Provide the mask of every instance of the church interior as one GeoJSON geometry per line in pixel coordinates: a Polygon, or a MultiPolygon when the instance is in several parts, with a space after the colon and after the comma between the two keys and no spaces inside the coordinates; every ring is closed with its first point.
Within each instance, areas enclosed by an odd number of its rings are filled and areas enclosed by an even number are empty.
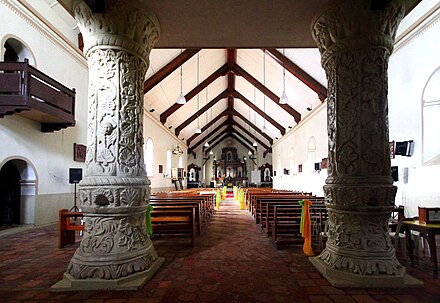
{"type": "Polygon", "coordinates": [[[149,0],[0,0],[0,142],[4,142],[0,152],[0,302],[440,302],[440,285],[436,236],[440,231],[440,192],[437,179],[440,175],[440,41],[440,1],[432,0],[193,1],[149,0]]]}

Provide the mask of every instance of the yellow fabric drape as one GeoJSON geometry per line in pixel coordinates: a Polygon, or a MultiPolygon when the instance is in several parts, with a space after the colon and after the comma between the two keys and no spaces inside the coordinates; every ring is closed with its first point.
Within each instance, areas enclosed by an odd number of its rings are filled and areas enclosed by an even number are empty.
{"type": "Polygon", "coordinates": [[[221,199],[221,195],[220,190],[219,188],[216,192],[216,201],[215,210],[218,210],[219,208],[220,203],[221,199]]]}
{"type": "Polygon", "coordinates": [[[300,230],[300,231],[304,239],[303,252],[308,256],[313,256],[314,254],[312,249],[311,240],[311,224],[310,211],[310,207],[313,203],[309,200],[302,200],[298,202],[302,207],[300,230]]]}
{"type": "Polygon", "coordinates": [[[221,196],[221,200],[224,200],[226,197],[227,192],[227,188],[225,185],[222,190],[221,196]]]}
{"type": "Polygon", "coordinates": [[[244,190],[242,189],[239,190],[239,194],[238,197],[239,195],[240,210],[244,210],[245,208],[244,190]]]}

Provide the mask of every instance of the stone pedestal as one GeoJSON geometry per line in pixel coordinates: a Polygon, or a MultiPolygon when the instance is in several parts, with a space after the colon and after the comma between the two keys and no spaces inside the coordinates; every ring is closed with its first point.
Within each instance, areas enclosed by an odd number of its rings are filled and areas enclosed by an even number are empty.
{"type": "Polygon", "coordinates": [[[149,64],[149,54],[159,35],[159,27],[157,19],[142,8],[142,3],[137,1],[110,0],[105,2],[104,12],[95,13],[82,1],[77,1],[74,6],[75,17],[84,38],[84,52],[89,64],[89,107],[87,127],[88,135],[85,178],[79,184],[80,201],[85,221],[85,229],[83,238],[79,247],[72,258],[62,281],[53,286],[54,290],[109,289],[135,289],[141,286],[153,276],[163,262],[163,258],[159,258],[146,232],[146,209],[148,205],[150,183],[143,168],[143,80],[149,64]]]}
{"type": "Polygon", "coordinates": [[[392,209],[397,188],[393,184],[390,171],[390,154],[388,142],[387,70],[388,60],[393,48],[395,33],[404,12],[403,1],[393,1],[385,7],[373,7],[373,1],[367,0],[333,0],[314,21],[312,25],[312,34],[320,50],[322,61],[328,80],[328,176],[324,189],[329,217],[329,232],[326,248],[318,257],[311,258],[312,262],[334,286],[371,287],[395,287],[409,285],[417,285],[418,281],[407,276],[404,268],[396,258],[394,248],[388,235],[388,220],[392,209]]]}

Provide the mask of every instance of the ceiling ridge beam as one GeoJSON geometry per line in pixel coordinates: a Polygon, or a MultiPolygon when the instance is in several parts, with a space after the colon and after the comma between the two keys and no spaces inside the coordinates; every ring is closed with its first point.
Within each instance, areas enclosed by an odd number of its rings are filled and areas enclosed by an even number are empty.
{"type": "MultiPolygon", "coordinates": [[[[204,152],[206,156],[207,154],[209,149],[212,149],[225,139],[230,136],[230,133],[227,133],[222,136],[224,137],[221,137],[221,139],[214,143],[210,144],[210,148],[205,150],[204,152]]],[[[218,139],[221,136],[219,136],[213,140],[212,141],[212,142],[218,139]]]]}
{"type": "Polygon", "coordinates": [[[146,94],[154,87],[176,70],[183,64],[199,52],[201,48],[195,49],[187,49],[180,54],[175,58],[146,80],[144,81],[143,88],[143,93],[146,94]]]}
{"type": "Polygon", "coordinates": [[[269,141],[270,145],[274,144],[273,143],[273,139],[269,136],[261,131],[257,126],[250,121],[236,110],[234,109],[232,112],[233,115],[238,117],[250,126],[262,136],[269,141]]]}
{"type": "Polygon", "coordinates": [[[235,89],[232,93],[232,96],[236,98],[240,99],[248,106],[255,111],[267,121],[280,130],[280,131],[283,136],[286,132],[285,128],[268,115],[245,97],[237,91],[235,89]]]}
{"type": "Polygon", "coordinates": [[[241,76],[263,93],[267,97],[274,102],[292,116],[293,116],[297,124],[298,123],[299,123],[301,119],[301,114],[289,105],[287,104],[280,104],[279,101],[280,98],[261,83],[255,78],[251,75],[245,70],[237,64],[235,64],[233,68],[234,73],[239,76],[241,76]]]}
{"type": "Polygon", "coordinates": [[[318,97],[322,103],[327,96],[327,88],[316,80],[311,76],[292,61],[281,53],[275,48],[267,48],[262,51],[266,51],[276,62],[282,66],[295,77],[311,89],[318,94],[318,97]]]}
{"type": "Polygon", "coordinates": [[[196,133],[191,136],[187,141],[187,146],[190,146],[191,141],[192,141],[200,135],[206,130],[211,126],[219,120],[217,119],[223,118],[221,117],[226,116],[229,114],[229,110],[227,107],[225,110],[215,117],[215,119],[211,119],[206,125],[201,128],[202,132],[202,133],[198,134],[196,133]]]}
{"type": "MultiPolygon", "coordinates": [[[[222,66],[209,76],[197,86],[195,88],[185,95],[185,100],[189,101],[200,92],[214,81],[221,76],[225,76],[228,73],[229,69],[227,65],[228,64],[225,64],[222,66]]],[[[178,110],[178,109],[184,105],[175,103],[174,104],[170,106],[167,110],[160,114],[160,120],[162,124],[166,124],[165,123],[168,117],[178,110]]]]}
{"type": "Polygon", "coordinates": [[[206,111],[222,99],[226,98],[230,95],[227,89],[221,93],[200,109],[190,117],[178,126],[176,127],[175,132],[176,136],[179,136],[180,133],[182,129],[183,129],[191,123],[206,111]]]}

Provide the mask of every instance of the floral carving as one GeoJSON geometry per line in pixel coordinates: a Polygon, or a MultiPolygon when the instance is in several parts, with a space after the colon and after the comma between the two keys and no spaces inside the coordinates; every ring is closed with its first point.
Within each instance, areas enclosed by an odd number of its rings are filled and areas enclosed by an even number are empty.
{"type": "Polygon", "coordinates": [[[329,98],[327,102],[328,114],[328,176],[324,189],[329,215],[329,234],[326,248],[319,257],[330,268],[362,275],[373,275],[377,274],[396,275],[403,271],[394,254],[394,249],[389,240],[387,221],[394,200],[396,188],[392,184],[390,177],[390,165],[388,145],[387,90],[387,68],[389,56],[392,50],[394,36],[404,10],[401,1],[392,1],[382,10],[371,10],[371,1],[366,0],[344,1],[331,1],[322,14],[316,18],[312,26],[312,34],[321,53],[321,62],[327,74],[329,98]]]}
{"type": "Polygon", "coordinates": [[[140,204],[140,199],[138,190],[133,188],[127,188],[123,190],[122,191],[120,197],[120,201],[122,205],[129,206],[136,206],[140,204]]]}

